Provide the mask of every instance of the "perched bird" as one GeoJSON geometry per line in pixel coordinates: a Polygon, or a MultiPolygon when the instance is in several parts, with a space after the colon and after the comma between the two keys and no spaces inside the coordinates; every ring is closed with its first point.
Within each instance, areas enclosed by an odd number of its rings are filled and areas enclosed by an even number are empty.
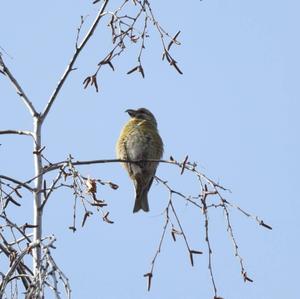
{"type": "MultiPolygon", "coordinates": [[[[131,109],[125,110],[131,118],[122,130],[116,146],[116,150],[118,159],[129,160],[140,160],[155,159],[159,160],[162,156],[163,152],[163,143],[158,131],[156,119],[150,111],[144,108],[141,108],[136,110],[131,109]]],[[[158,164],[158,162],[141,162],[137,163],[121,163],[127,171],[134,184],[136,195],[133,213],[137,212],[142,209],[143,211],[148,212],[149,210],[148,197],[148,192],[152,184],[153,180],[158,164]]]]}

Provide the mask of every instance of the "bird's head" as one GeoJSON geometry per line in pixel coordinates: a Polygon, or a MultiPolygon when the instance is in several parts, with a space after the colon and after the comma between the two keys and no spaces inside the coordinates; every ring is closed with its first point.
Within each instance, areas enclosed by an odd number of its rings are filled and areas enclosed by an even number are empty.
{"type": "Polygon", "coordinates": [[[157,126],[157,124],[156,120],[154,116],[148,109],[144,108],[140,108],[136,110],[132,109],[129,109],[124,112],[126,112],[131,116],[129,117],[133,118],[150,121],[152,123],[156,126],[157,126]]]}

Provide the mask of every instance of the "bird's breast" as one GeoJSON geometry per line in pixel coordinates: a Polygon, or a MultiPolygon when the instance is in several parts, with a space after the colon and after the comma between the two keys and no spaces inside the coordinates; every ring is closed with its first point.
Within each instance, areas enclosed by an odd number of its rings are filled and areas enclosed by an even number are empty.
{"type": "Polygon", "coordinates": [[[142,120],[142,121],[133,119],[126,124],[121,134],[118,147],[119,147],[119,156],[125,158],[125,157],[133,160],[150,159],[157,159],[161,158],[163,145],[160,137],[158,133],[157,128],[147,121],[142,120]]]}

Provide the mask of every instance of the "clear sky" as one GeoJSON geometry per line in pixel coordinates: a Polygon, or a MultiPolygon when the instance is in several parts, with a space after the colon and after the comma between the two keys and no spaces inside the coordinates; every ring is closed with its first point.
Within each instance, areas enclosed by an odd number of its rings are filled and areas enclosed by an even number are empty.
{"type": "MultiPolygon", "coordinates": [[[[210,215],[213,262],[219,295],[227,299],[266,299],[293,298],[298,295],[299,257],[299,191],[299,95],[300,50],[299,35],[300,21],[299,16],[300,4],[297,0],[275,1],[194,0],[188,3],[169,1],[153,1],[152,7],[161,23],[173,35],[180,29],[182,46],[171,49],[184,74],[180,75],[162,59],[159,37],[150,27],[144,58],[145,79],[136,73],[129,76],[125,73],[135,65],[138,48],[134,45],[114,63],[116,71],[104,68],[99,77],[100,92],[96,93],[93,88],[83,89],[82,82],[86,76],[93,73],[96,65],[109,49],[110,41],[106,26],[108,19],[102,22],[76,64],[77,70],[71,74],[55,103],[43,128],[43,143],[46,147],[45,154],[51,162],[64,160],[70,152],[76,159],[95,159],[114,158],[116,141],[122,126],[129,118],[124,112],[128,108],[147,107],[155,114],[165,146],[165,158],[172,156],[181,161],[188,153],[191,161],[198,161],[201,171],[233,191],[225,197],[264,220],[274,228],[270,232],[233,210],[232,219],[240,252],[244,259],[247,271],[254,283],[244,283],[226,231],[225,219],[221,210],[212,210],[210,215]]],[[[151,292],[147,292],[144,273],[148,272],[159,241],[164,219],[160,214],[167,201],[167,191],[161,186],[155,183],[149,193],[151,213],[132,214],[134,197],[132,184],[118,163],[81,167],[82,174],[115,182],[121,187],[116,191],[106,188],[99,188],[99,196],[108,202],[113,225],[105,224],[97,214],[91,217],[83,228],[79,227],[75,235],[67,228],[72,222],[72,192],[59,191],[51,198],[45,211],[44,234],[54,233],[57,238],[55,257],[70,280],[74,298],[138,299],[142,298],[207,299],[213,297],[207,266],[207,249],[204,241],[203,216],[179,200],[177,208],[193,248],[204,251],[204,255],[195,257],[195,265],[192,269],[182,238],[174,243],[169,233],[157,261],[151,292]]],[[[0,46],[8,52],[11,58],[3,54],[4,59],[38,109],[43,108],[73,53],[77,28],[81,15],[87,16],[84,31],[92,21],[98,8],[90,1],[62,1],[54,0],[48,3],[32,1],[1,1],[0,46]]],[[[31,139],[21,136],[0,136],[0,172],[21,179],[33,176],[31,139]]],[[[0,75],[0,100],[1,106],[0,129],[31,129],[31,118],[7,80],[0,75]]],[[[171,166],[161,164],[157,174],[182,192],[195,194],[197,185],[192,176],[179,176],[179,170],[171,166]]],[[[28,194],[22,198],[22,208],[12,209],[17,221],[31,222],[32,197],[28,194]]],[[[119,1],[115,0],[109,10],[115,8],[119,1]]]]}

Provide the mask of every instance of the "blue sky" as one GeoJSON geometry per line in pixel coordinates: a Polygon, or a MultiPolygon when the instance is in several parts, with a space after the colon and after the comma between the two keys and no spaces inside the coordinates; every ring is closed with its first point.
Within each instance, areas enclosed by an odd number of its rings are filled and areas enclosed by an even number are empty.
{"type": "MultiPolygon", "coordinates": [[[[78,70],[70,75],[44,125],[43,142],[46,147],[45,154],[50,161],[64,160],[70,152],[77,159],[95,159],[114,158],[116,141],[122,126],[129,118],[124,112],[128,108],[147,107],[155,114],[165,146],[165,158],[172,156],[181,161],[188,153],[191,161],[198,161],[200,170],[232,191],[226,198],[263,219],[273,227],[272,231],[266,230],[232,209],[233,228],[249,275],[255,282],[251,284],[244,283],[228,237],[222,211],[212,210],[210,215],[213,262],[219,295],[225,298],[271,299],[295,297],[298,292],[296,280],[299,266],[299,204],[297,188],[299,179],[299,96],[300,44],[298,40],[300,22],[298,14],[300,7],[299,1],[192,1],[187,5],[166,1],[161,4],[153,2],[152,7],[162,25],[173,35],[180,29],[181,46],[171,48],[184,74],[179,75],[161,59],[159,36],[150,28],[144,58],[145,80],[138,74],[126,75],[127,71],[135,65],[138,48],[134,45],[114,63],[116,71],[104,68],[99,77],[100,92],[96,93],[93,88],[83,89],[82,80],[94,72],[96,64],[104,57],[110,45],[106,19],[100,26],[76,63],[78,70]]],[[[105,224],[96,214],[74,234],[68,228],[72,221],[72,193],[59,190],[49,201],[44,220],[44,234],[54,233],[58,239],[54,256],[70,279],[74,298],[136,299],[141,298],[213,298],[207,267],[207,251],[204,239],[203,216],[180,201],[176,201],[178,211],[193,248],[204,251],[204,255],[195,257],[195,267],[191,268],[183,240],[179,238],[174,244],[169,233],[158,258],[151,292],[147,292],[144,275],[150,268],[150,263],[158,244],[164,220],[160,214],[167,201],[167,192],[162,186],[154,184],[149,195],[151,213],[132,215],[133,187],[124,170],[117,164],[81,167],[82,174],[115,182],[121,187],[116,191],[106,188],[99,188],[99,195],[108,202],[113,225],[105,224]]],[[[88,16],[83,30],[87,29],[98,9],[88,1],[84,3],[54,0],[47,6],[43,3],[5,1],[2,5],[2,15],[0,21],[0,46],[6,50],[12,58],[3,53],[4,59],[38,109],[43,108],[73,53],[77,28],[81,15],[88,16]]],[[[0,136],[0,172],[23,180],[33,175],[31,139],[21,136],[0,136]]],[[[1,105],[0,129],[31,129],[31,118],[7,80],[0,76],[1,105]]],[[[197,181],[187,174],[180,176],[178,169],[167,165],[160,165],[157,175],[168,181],[180,191],[193,194],[197,192],[197,181]]],[[[18,221],[30,221],[32,200],[29,194],[22,199],[22,208],[12,209],[18,221]]],[[[109,9],[115,8],[119,2],[115,0],[109,9]]]]}

